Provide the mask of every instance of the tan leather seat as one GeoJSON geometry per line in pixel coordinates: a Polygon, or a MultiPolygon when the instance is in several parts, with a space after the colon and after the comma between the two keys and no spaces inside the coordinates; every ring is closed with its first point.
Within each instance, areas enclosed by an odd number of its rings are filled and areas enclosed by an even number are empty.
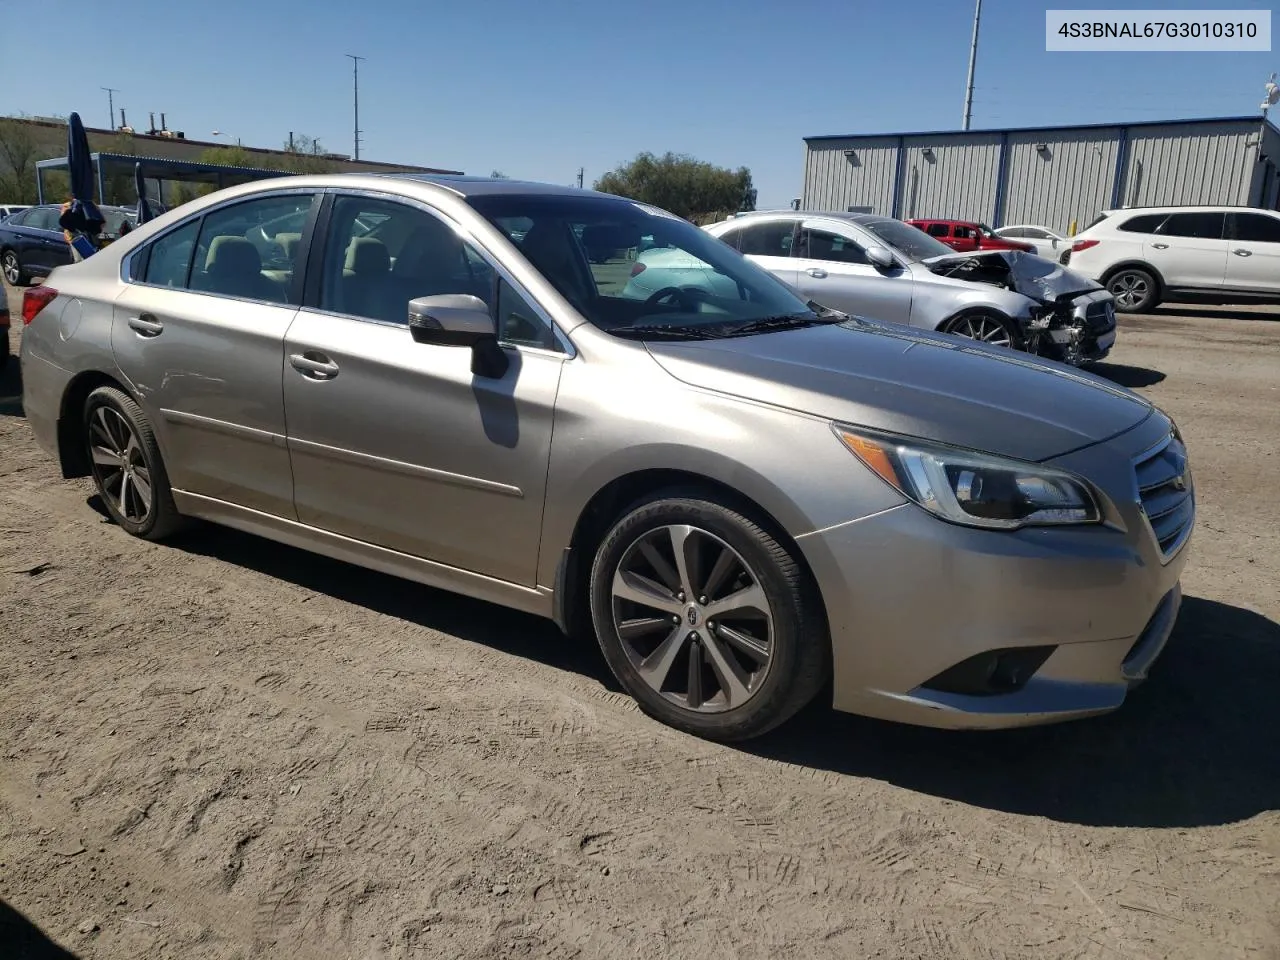
{"type": "Polygon", "coordinates": [[[407,322],[407,300],[397,296],[391,276],[391,261],[386,245],[376,238],[356,237],[347,246],[341,283],[340,310],[348,314],[393,322],[407,322]]]}
{"type": "Polygon", "coordinates": [[[586,273],[586,267],[566,224],[555,220],[538,220],[529,230],[520,245],[520,250],[533,266],[549,280],[559,293],[576,306],[585,307],[593,299],[593,289],[586,273]]]}
{"type": "Polygon", "coordinates": [[[261,257],[256,247],[244,237],[228,235],[216,237],[211,241],[205,264],[204,275],[198,288],[207,292],[270,301],[283,301],[285,297],[283,288],[262,275],[261,257]]]}

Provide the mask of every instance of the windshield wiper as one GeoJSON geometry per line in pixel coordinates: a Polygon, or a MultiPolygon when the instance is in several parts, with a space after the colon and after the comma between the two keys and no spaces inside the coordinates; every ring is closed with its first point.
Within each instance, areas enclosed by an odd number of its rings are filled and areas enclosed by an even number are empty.
{"type": "Polygon", "coordinates": [[[845,315],[832,312],[831,316],[824,316],[797,314],[770,316],[751,321],[732,329],[728,334],[734,336],[748,335],[817,325],[823,325],[843,322],[849,318],[845,315]]]}
{"type": "Polygon", "coordinates": [[[718,339],[720,335],[704,329],[670,324],[655,324],[615,328],[609,331],[616,336],[630,339],[645,340],[650,339],[659,340],[703,340],[718,339]]]}

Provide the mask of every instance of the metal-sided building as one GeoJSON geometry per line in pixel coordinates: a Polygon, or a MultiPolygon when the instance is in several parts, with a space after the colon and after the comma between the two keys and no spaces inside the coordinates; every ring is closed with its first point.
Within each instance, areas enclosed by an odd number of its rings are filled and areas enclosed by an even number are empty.
{"type": "Polygon", "coordinates": [[[873,212],[903,218],[952,218],[986,222],[994,226],[1031,223],[1066,232],[1075,222],[1083,229],[1102,209],[1132,206],[1214,204],[1280,208],[1280,130],[1258,116],[1164,122],[872,135],[815,136],[806,138],[805,173],[801,210],[873,212]]]}

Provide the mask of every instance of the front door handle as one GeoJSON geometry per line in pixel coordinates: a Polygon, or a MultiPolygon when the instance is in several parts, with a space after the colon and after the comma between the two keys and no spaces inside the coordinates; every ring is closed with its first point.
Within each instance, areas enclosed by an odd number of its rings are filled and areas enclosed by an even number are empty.
{"type": "Polygon", "coordinates": [[[291,354],[289,358],[290,364],[297,370],[312,379],[321,380],[327,380],[332,379],[338,375],[339,369],[338,365],[330,360],[322,354],[315,352],[309,352],[305,354],[291,354]]]}
{"type": "Polygon", "coordinates": [[[823,269],[815,267],[807,268],[805,272],[811,277],[820,279],[828,276],[827,272],[823,269]]]}
{"type": "Polygon", "coordinates": [[[1168,249],[1168,245],[1161,243],[1153,243],[1152,246],[1155,249],[1159,249],[1161,250],[1168,249]]]}
{"type": "Polygon", "coordinates": [[[164,331],[164,325],[151,314],[142,314],[142,315],[128,318],[128,326],[140,336],[146,338],[150,338],[158,336],[164,331]]]}
{"type": "Polygon", "coordinates": [[[1244,257],[1248,257],[1252,255],[1252,252],[1249,250],[1241,249],[1237,249],[1232,252],[1237,256],[1244,257]]]}

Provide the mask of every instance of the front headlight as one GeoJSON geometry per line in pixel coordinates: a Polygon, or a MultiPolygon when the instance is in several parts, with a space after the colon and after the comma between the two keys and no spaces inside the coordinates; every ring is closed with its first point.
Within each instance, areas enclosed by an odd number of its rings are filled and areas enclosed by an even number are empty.
{"type": "Polygon", "coordinates": [[[1098,523],[1103,519],[1097,500],[1087,484],[1070,473],[1040,465],[837,424],[833,426],[838,437],[858,459],[905,496],[944,520],[969,526],[1013,530],[1024,526],[1098,523]]]}

